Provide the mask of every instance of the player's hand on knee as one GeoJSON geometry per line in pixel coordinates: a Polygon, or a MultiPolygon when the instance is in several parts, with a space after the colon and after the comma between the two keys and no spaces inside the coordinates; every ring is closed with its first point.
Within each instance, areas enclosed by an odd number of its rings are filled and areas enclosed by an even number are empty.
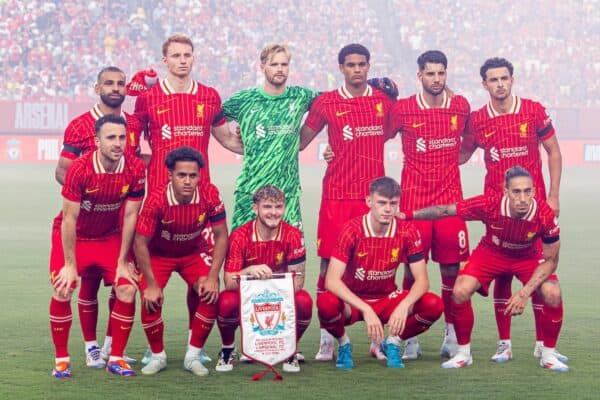
{"type": "Polygon", "coordinates": [[[363,318],[367,326],[368,337],[373,340],[383,340],[384,334],[383,326],[379,318],[375,312],[369,307],[363,314],[363,318]]]}
{"type": "Polygon", "coordinates": [[[219,280],[213,278],[209,276],[200,277],[197,282],[197,291],[200,297],[201,301],[208,304],[212,304],[216,302],[218,298],[219,290],[219,280]]]}
{"type": "Polygon", "coordinates": [[[335,155],[330,145],[329,146],[328,144],[323,153],[323,157],[326,162],[329,163],[335,158],[335,155]]]}
{"type": "Polygon", "coordinates": [[[55,278],[53,282],[53,286],[57,295],[63,298],[68,298],[74,290],[73,284],[77,279],[77,272],[76,267],[64,265],[61,269],[55,278]]]}
{"type": "Polygon", "coordinates": [[[139,278],[139,273],[136,268],[134,264],[130,262],[120,260],[117,265],[117,268],[115,276],[115,283],[118,284],[120,279],[124,279],[130,284],[135,287],[136,290],[139,290],[139,284],[138,286],[139,278]]]}

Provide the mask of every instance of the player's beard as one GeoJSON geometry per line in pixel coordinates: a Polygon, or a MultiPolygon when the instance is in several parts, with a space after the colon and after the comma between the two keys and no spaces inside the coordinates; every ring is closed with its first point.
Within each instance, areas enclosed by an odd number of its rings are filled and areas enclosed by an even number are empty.
{"type": "Polygon", "coordinates": [[[112,98],[109,96],[113,93],[109,94],[101,94],[100,97],[102,102],[106,105],[111,108],[117,108],[121,106],[125,99],[125,96],[119,94],[119,98],[112,98]]]}
{"type": "Polygon", "coordinates": [[[432,89],[432,88],[427,86],[423,86],[424,90],[428,93],[434,96],[437,96],[444,92],[445,86],[445,84],[441,84],[439,89],[437,90],[432,89]]]}

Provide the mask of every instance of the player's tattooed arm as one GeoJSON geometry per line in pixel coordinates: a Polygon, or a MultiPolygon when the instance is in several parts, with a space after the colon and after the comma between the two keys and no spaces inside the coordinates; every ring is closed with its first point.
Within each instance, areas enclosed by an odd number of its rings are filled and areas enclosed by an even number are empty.
{"type": "Polygon", "coordinates": [[[424,208],[411,212],[409,211],[401,212],[397,215],[402,219],[411,220],[409,219],[422,220],[434,220],[446,217],[453,216],[457,216],[456,208],[456,204],[450,204],[448,205],[440,205],[424,208]]]}
{"type": "Polygon", "coordinates": [[[222,146],[231,151],[237,154],[244,155],[244,147],[240,136],[230,131],[229,127],[230,126],[226,123],[219,126],[212,126],[212,133],[215,138],[222,146]]]}
{"type": "Polygon", "coordinates": [[[543,251],[544,261],[538,265],[528,282],[517,292],[509,299],[505,311],[505,315],[518,315],[522,314],[529,298],[556,270],[558,265],[559,252],[560,248],[560,242],[558,241],[549,244],[543,243],[543,251]]]}

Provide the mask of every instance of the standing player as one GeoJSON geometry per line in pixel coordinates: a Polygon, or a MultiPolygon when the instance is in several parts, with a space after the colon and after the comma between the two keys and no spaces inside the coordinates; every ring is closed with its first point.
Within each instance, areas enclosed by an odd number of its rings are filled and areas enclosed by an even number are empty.
{"type": "MultiPolygon", "coordinates": [[[[200,184],[210,182],[208,147],[211,132],[222,145],[232,151],[242,154],[243,149],[238,136],[230,133],[223,113],[220,96],[214,88],[208,87],[192,79],[192,69],[195,60],[193,43],[190,38],[176,33],[162,44],[163,63],[167,68],[167,76],[150,89],[138,95],[135,106],[136,114],[148,132],[150,147],[152,152],[148,167],[148,184],[149,192],[158,187],[162,189],[169,180],[167,170],[164,166],[166,155],[172,150],[182,146],[189,146],[197,150],[205,161],[205,167],[200,169],[200,184]]],[[[188,288],[189,332],[198,305],[198,299],[192,288],[188,288]]],[[[209,242],[209,256],[212,248],[212,236],[209,223],[203,235],[209,242]]],[[[146,356],[142,362],[147,361],[146,356]]]]}
{"type": "MultiPolygon", "coordinates": [[[[419,69],[417,76],[423,88],[420,93],[396,102],[390,114],[391,132],[400,132],[404,157],[401,184],[402,194],[400,202],[400,210],[411,210],[438,204],[455,202],[462,199],[462,191],[458,161],[461,139],[470,111],[470,107],[466,99],[459,95],[449,96],[445,90],[447,75],[447,57],[440,51],[435,50],[425,52],[418,57],[417,62],[419,69]]],[[[444,302],[446,329],[440,352],[444,357],[451,357],[456,349],[456,337],[450,311],[452,290],[459,268],[460,262],[465,261],[469,252],[467,229],[464,221],[456,217],[450,217],[435,221],[415,221],[421,235],[424,253],[427,260],[430,250],[432,259],[439,263],[442,283],[441,296],[444,302]]],[[[406,343],[403,359],[417,359],[421,353],[417,338],[409,338],[406,343]]],[[[408,290],[414,283],[409,269],[406,265],[402,289],[408,290]]]]}
{"type": "MultiPolygon", "coordinates": [[[[68,168],[75,159],[83,155],[96,150],[96,137],[94,125],[99,118],[107,114],[119,115],[125,118],[127,123],[127,134],[125,150],[127,154],[137,154],[139,150],[140,125],[137,119],[122,111],[121,106],[125,99],[126,87],[125,88],[126,76],[122,70],[114,66],[104,67],[98,74],[94,92],[100,97],[98,103],[89,111],[77,117],[70,122],[65,131],[63,141],[63,148],[55,172],[56,179],[62,186],[68,168]]],[[[96,329],[98,317],[98,302],[97,295],[101,282],[101,275],[82,277],[78,298],[78,314],[85,343],[86,363],[89,367],[100,368],[104,367],[105,363],[103,358],[108,358],[112,341],[110,318],[107,328],[104,344],[101,352],[96,337],[96,329]]],[[[113,290],[109,298],[109,313],[115,302],[115,295],[113,290]]],[[[128,362],[135,362],[135,360],[127,358],[128,362]]]]}
{"type": "MultiPolygon", "coordinates": [[[[302,273],[294,276],[297,334],[298,342],[309,325],[312,315],[312,299],[304,288],[305,250],[302,231],[283,221],[286,205],[285,193],[274,185],[267,185],[255,191],[252,208],[256,217],[232,232],[230,239],[230,245],[226,263],[224,276],[225,290],[219,296],[218,324],[221,334],[223,346],[216,367],[217,371],[225,372],[233,370],[233,356],[235,332],[239,324],[240,296],[238,290],[238,282],[233,279],[237,275],[249,275],[262,279],[270,279],[274,273],[298,272],[302,273]]],[[[300,368],[297,354],[282,365],[285,372],[299,372],[300,368]]]]}
{"type": "Polygon", "coordinates": [[[397,182],[387,176],[374,180],[370,185],[370,193],[366,198],[366,203],[370,211],[366,214],[349,220],[343,227],[333,250],[326,277],[326,287],[328,291],[319,295],[317,305],[320,322],[339,342],[338,355],[336,367],[344,369],[353,369],[352,347],[344,327],[364,319],[369,338],[380,341],[384,338],[383,324],[388,324],[389,335],[382,345],[387,356],[387,365],[391,368],[404,368],[400,355],[400,340],[415,336],[427,330],[443,313],[443,302],[437,295],[428,292],[429,282],[419,232],[413,224],[398,220],[395,215],[398,211],[400,188],[397,182]],[[396,271],[403,259],[407,260],[415,281],[410,290],[398,290],[395,283],[396,271]]]}
{"type": "Polygon", "coordinates": [[[240,127],[241,137],[244,147],[244,155],[241,173],[237,180],[235,192],[232,231],[255,217],[248,205],[252,202],[253,194],[260,188],[267,184],[275,185],[285,193],[286,203],[284,220],[294,226],[302,230],[302,223],[300,209],[300,197],[301,191],[298,169],[299,135],[300,123],[313,99],[317,96],[317,92],[297,86],[286,86],[291,55],[287,45],[273,44],[265,47],[260,54],[261,69],[265,78],[263,86],[240,91],[224,102],[223,109],[227,119],[236,120],[240,127]]]}
{"type": "MultiPolygon", "coordinates": [[[[374,89],[367,82],[367,77],[370,66],[370,54],[367,48],[359,44],[351,44],[342,48],[338,55],[339,70],[344,76],[344,84],[336,90],[322,94],[314,101],[301,131],[300,150],[304,149],[327,124],[329,143],[336,157],[328,165],[324,178],[317,236],[318,255],[321,259],[317,292],[321,293],[325,291],[324,283],[325,275],[335,242],[343,224],[348,220],[369,211],[363,199],[369,194],[369,185],[372,180],[384,175],[384,144],[389,132],[387,124],[388,113],[392,105],[392,100],[382,92],[374,89]]],[[[316,357],[317,360],[331,360],[333,356],[333,339],[322,330],[320,349],[316,357]]]]}
{"type": "Polygon", "coordinates": [[[138,158],[125,154],[126,120],[110,113],[98,119],[95,125],[97,150],[85,154],[74,161],[68,170],[62,190],[63,211],[54,219],[50,260],[50,277],[54,290],[50,305],[50,325],[56,353],[55,366],[52,375],[58,378],[67,378],[71,376],[70,361],[67,345],[72,318],[70,301],[77,277],[100,276],[109,284],[114,284],[117,298],[111,314],[112,325],[122,327],[114,331],[112,350],[107,370],[117,375],[130,375],[133,371],[123,359],[123,351],[133,320],[134,306],[130,281],[137,279],[127,259],[133,236],[137,215],[144,194],[145,172],[143,162],[138,158]]]}
{"type": "MultiPolygon", "coordinates": [[[[562,164],[560,149],[552,123],[544,108],[540,103],[513,95],[511,90],[514,82],[512,64],[504,58],[493,58],[487,60],[480,69],[483,87],[490,93],[490,102],[478,110],[472,113],[461,149],[461,163],[466,162],[477,147],[484,149],[484,159],[487,170],[484,189],[485,193],[501,193],[506,169],[520,164],[531,173],[536,189],[536,199],[545,201],[546,195],[539,148],[541,143],[547,154],[550,183],[547,201],[557,216],[559,215],[559,192],[562,164]]],[[[492,357],[492,361],[505,362],[512,358],[510,336],[511,318],[504,313],[506,303],[511,296],[511,275],[505,275],[498,278],[494,286],[494,305],[499,334],[498,350],[492,357]]],[[[532,299],[536,328],[536,343],[533,355],[539,358],[543,339],[542,332],[542,299],[535,293],[532,299]]],[[[557,354],[561,360],[566,361],[565,355],[557,354]]]]}
{"type": "Polygon", "coordinates": [[[134,246],[134,250],[138,266],[143,275],[142,290],[142,322],[152,353],[149,361],[141,373],[148,375],[156,374],[166,367],[167,356],[164,350],[163,335],[164,326],[162,316],[163,290],[173,272],[178,272],[199,299],[192,323],[188,348],[184,360],[184,368],[199,376],[207,375],[208,371],[202,363],[201,356],[203,346],[214,324],[217,312],[217,300],[219,292],[219,274],[227,249],[227,230],[224,206],[216,186],[206,182],[200,184],[200,171],[205,163],[198,151],[188,147],[181,147],[170,152],[164,162],[169,172],[169,183],[162,188],[154,190],[145,201],[137,225],[134,246]],[[201,234],[209,220],[212,224],[215,241],[213,256],[208,256],[208,244],[201,234]]]}
{"type": "Polygon", "coordinates": [[[475,321],[470,299],[476,291],[487,297],[489,285],[493,279],[503,274],[515,275],[525,285],[509,299],[504,310],[505,315],[517,315],[522,313],[529,297],[536,291],[544,303],[541,318],[544,339],[541,351],[540,366],[557,371],[568,371],[568,366],[558,359],[555,348],[562,324],[563,314],[561,292],[555,273],[559,256],[559,229],[555,215],[549,205],[543,200],[536,200],[532,175],[519,165],[506,170],[503,196],[493,192],[444,206],[434,206],[407,213],[415,219],[436,219],[448,216],[458,216],[466,220],[481,220],[486,226],[486,233],[460,273],[453,290],[453,302],[452,309],[458,342],[458,352],[454,357],[442,364],[442,368],[460,368],[472,364],[470,337],[475,321]],[[543,242],[542,252],[538,244],[538,238],[543,242]]]}

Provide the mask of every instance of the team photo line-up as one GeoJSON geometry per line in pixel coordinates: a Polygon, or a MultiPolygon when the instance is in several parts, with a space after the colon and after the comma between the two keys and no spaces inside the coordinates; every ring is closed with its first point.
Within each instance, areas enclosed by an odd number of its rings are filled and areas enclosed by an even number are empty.
{"type": "MultiPolygon", "coordinates": [[[[551,120],[541,103],[513,95],[513,65],[504,58],[490,58],[479,68],[483,87],[490,94],[490,102],[472,113],[467,99],[446,87],[448,61],[441,51],[431,50],[419,55],[417,76],[423,89],[411,97],[398,99],[398,88],[390,78],[368,78],[371,54],[362,44],[350,44],[339,50],[338,61],[344,84],[328,93],[286,84],[292,56],[287,45],[269,44],[260,52],[260,67],[265,77],[262,86],[239,91],[222,103],[217,91],[191,79],[195,48],[191,39],[176,33],[162,44],[162,60],[168,73],[161,80],[153,69],[138,71],[129,82],[119,67],[103,67],[94,88],[99,100],[89,111],[73,119],[67,126],[55,175],[62,188],[62,209],[53,222],[49,267],[53,291],[49,309],[51,335],[55,350],[54,378],[71,378],[68,342],[72,319],[71,298],[78,285],[77,308],[85,345],[86,365],[120,376],[137,375],[125,350],[134,320],[136,292],[140,292],[142,326],[148,341],[141,374],[154,375],[167,367],[162,314],[163,290],[174,271],[186,281],[189,337],[182,367],[198,376],[208,375],[211,358],[203,347],[216,321],[222,343],[215,368],[219,372],[231,371],[237,359],[234,336],[240,320],[239,274],[266,280],[279,272],[294,272],[297,342],[312,320],[313,300],[304,287],[306,253],[302,229],[298,156],[327,125],[328,143],[316,239],[320,268],[315,300],[321,335],[316,361],[332,361],[337,346],[336,368],[353,369],[352,345],[344,327],[364,320],[371,343],[370,354],[393,368],[404,368],[404,362],[422,356],[418,336],[444,314],[445,328],[440,352],[443,368],[460,368],[473,364],[470,345],[474,314],[470,299],[476,291],[487,297],[490,284],[494,280],[493,302],[499,340],[491,361],[502,363],[512,359],[511,317],[522,313],[531,296],[536,334],[533,356],[539,358],[539,366],[555,371],[568,371],[567,358],[555,349],[564,316],[557,270],[559,247],[559,190],[562,166],[561,152],[551,120]],[[235,189],[231,235],[227,227],[225,207],[217,188],[210,180],[208,146],[211,133],[224,148],[245,156],[235,189]],[[483,150],[486,171],[483,195],[463,200],[459,166],[467,161],[478,147],[483,150]],[[400,183],[384,174],[384,143],[399,134],[404,157],[400,183]],[[105,340],[101,347],[96,339],[100,285],[112,286],[105,340]],[[476,249],[470,252],[466,221],[481,220],[487,229],[476,249]],[[426,264],[430,257],[440,266],[441,294],[430,293],[426,264]],[[543,177],[540,144],[546,152],[550,180],[547,192],[543,177]],[[125,113],[121,108],[126,96],[136,97],[134,114],[125,113]],[[151,154],[140,154],[142,134],[150,146],[151,154]],[[513,294],[511,284],[514,275],[524,284],[513,294]],[[400,289],[396,284],[397,268],[405,265],[400,289]],[[230,129],[227,121],[236,121],[238,129],[230,129]]],[[[282,364],[284,372],[299,372],[304,356],[298,352],[282,364]]]]}

